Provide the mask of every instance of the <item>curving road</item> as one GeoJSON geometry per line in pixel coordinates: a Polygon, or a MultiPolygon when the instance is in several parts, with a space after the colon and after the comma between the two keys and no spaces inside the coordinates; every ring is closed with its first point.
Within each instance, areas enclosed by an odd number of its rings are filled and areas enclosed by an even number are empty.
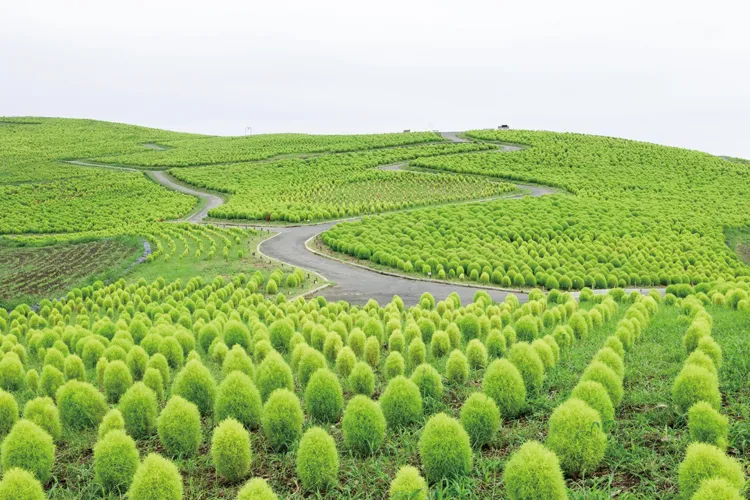
{"type": "MultiPolygon", "coordinates": [[[[423,281],[404,277],[395,274],[378,272],[363,266],[350,264],[315,253],[307,247],[307,242],[341,221],[332,221],[325,223],[293,227],[261,227],[278,233],[260,244],[259,250],[267,256],[287,264],[317,273],[334,284],[315,293],[331,300],[341,300],[360,305],[372,298],[382,304],[389,302],[395,295],[399,295],[407,306],[416,304],[423,292],[429,292],[438,300],[443,300],[452,292],[457,292],[464,303],[471,302],[477,290],[486,290],[495,301],[502,301],[510,293],[517,295],[521,301],[525,301],[528,293],[519,291],[511,292],[459,284],[449,284],[427,280],[423,281]]],[[[152,170],[145,172],[162,185],[179,192],[198,197],[202,208],[181,221],[200,223],[207,217],[209,210],[223,204],[224,200],[218,196],[191,188],[177,182],[165,172],[152,170]]],[[[515,184],[526,193],[505,198],[519,198],[525,196],[541,196],[560,192],[554,188],[524,184],[515,184]]],[[[77,161],[70,161],[69,163],[85,166],[114,168],[127,171],[144,172],[142,170],[77,161]]],[[[470,142],[458,136],[458,132],[442,132],[445,139],[455,142],[470,142]]],[[[384,170],[401,170],[409,163],[405,162],[379,167],[384,170]]],[[[514,151],[522,148],[500,144],[497,151],[514,151]]],[[[476,203],[490,200],[470,200],[457,203],[476,203]]],[[[258,228],[261,226],[243,225],[258,228]]]]}

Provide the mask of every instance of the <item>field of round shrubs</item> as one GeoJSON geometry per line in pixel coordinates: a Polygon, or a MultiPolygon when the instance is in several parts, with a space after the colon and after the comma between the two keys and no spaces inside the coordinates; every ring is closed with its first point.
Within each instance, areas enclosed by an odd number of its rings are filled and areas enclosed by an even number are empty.
{"type": "MultiPolygon", "coordinates": [[[[289,300],[257,293],[265,278],[258,274],[205,282],[201,280],[100,284],[73,290],[62,300],[41,302],[38,312],[23,304],[9,313],[0,309],[0,468],[0,499],[87,498],[171,499],[192,498],[280,498],[305,496],[335,498],[562,498],[612,494],[615,490],[597,479],[612,473],[619,482],[620,430],[631,425],[631,394],[639,390],[628,380],[649,366],[632,367],[652,342],[666,342],[661,330],[651,329],[670,318],[677,333],[675,367],[683,363],[663,404],[680,417],[673,424],[679,469],[665,471],[678,484],[675,492],[664,491],[664,499],[678,493],[684,498],[738,498],[744,484],[744,460],[738,461],[719,387],[722,347],[712,336],[713,318],[705,308],[720,306],[738,315],[750,308],[745,284],[671,288],[665,298],[654,291],[646,296],[617,289],[600,296],[585,288],[578,302],[567,293],[533,291],[525,304],[510,296],[502,303],[493,303],[485,292],[478,292],[471,304],[462,304],[455,293],[440,301],[425,293],[417,306],[407,308],[398,297],[382,306],[372,301],[361,307],[319,298],[289,300]]],[[[641,494],[638,482],[629,488],[641,494]]]]}
{"type": "Polygon", "coordinates": [[[690,284],[750,277],[750,270],[725,243],[724,229],[750,226],[746,201],[750,188],[747,167],[704,153],[604,137],[529,131],[474,131],[467,134],[479,140],[512,142],[528,146],[521,151],[501,154],[483,152],[415,160],[412,165],[461,174],[475,174],[560,187],[568,194],[449,207],[439,207],[337,225],[322,236],[322,241],[336,251],[402,271],[507,286],[540,286],[550,289],[567,289],[662,286],[680,283],[690,284]]]}

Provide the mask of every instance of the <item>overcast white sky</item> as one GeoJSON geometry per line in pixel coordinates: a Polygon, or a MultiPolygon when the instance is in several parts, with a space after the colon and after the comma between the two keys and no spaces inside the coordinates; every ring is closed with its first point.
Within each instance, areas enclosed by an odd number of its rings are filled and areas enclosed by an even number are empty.
{"type": "Polygon", "coordinates": [[[4,1],[0,16],[0,115],[33,115],[97,118],[193,132],[240,135],[249,124],[255,133],[294,131],[315,133],[399,131],[404,128],[458,130],[509,124],[513,127],[585,132],[633,138],[750,158],[750,3],[746,0],[609,0],[476,0],[472,1],[414,0],[359,2],[349,0],[133,1],[36,0],[28,2],[4,1]]]}

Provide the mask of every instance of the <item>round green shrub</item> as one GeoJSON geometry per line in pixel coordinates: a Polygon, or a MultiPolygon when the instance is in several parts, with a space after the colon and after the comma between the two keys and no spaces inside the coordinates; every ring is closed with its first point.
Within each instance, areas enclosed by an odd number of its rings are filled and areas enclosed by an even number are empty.
{"type": "MultiPolygon", "coordinates": [[[[0,390],[0,440],[5,437],[19,418],[19,410],[17,402],[14,396],[6,391],[0,390]]],[[[59,423],[59,416],[58,418],[58,425],[59,423]]]]}
{"type": "Polygon", "coordinates": [[[714,376],[718,376],[717,368],[711,358],[702,351],[696,349],[689,355],[685,361],[685,364],[691,364],[699,366],[711,372],[714,376]]]}
{"type": "Polygon", "coordinates": [[[518,340],[530,343],[534,341],[538,336],[538,326],[534,316],[527,315],[518,319],[515,323],[514,328],[516,332],[518,340]]]}
{"type": "Polygon", "coordinates": [[[305,388],[311,377],[317,370],[327,367],[327,362],[321,352],[309,346],[302,354],[300,359],[297,373],[300,384],[303,388],[305,388]]]}
{"type": "Polygon", "coordinates": [[[424,343],[420,337],[416,337],[411,341],[407,350],[409,365],[412,368],[417,366],[425,362],[426,358],[426,347],[424,343]]]}
{"type": "Polygon", "coordinates": [[[63,427],[67,432],[72,432],[95,428],[99,425],[107,410],[107,406],[104,395],[97,391],[95,387],[88,383],[72,380],[59,388],[56,394],[56,399],[60,413],[63,427]]]}
{"type": "Polygon", "coordinates": [[[541,339],[549,345],[552,351],[554,360],[554,364],[558,364],[560,357],[560,346],[552,335],[546,335],[541,339]]]}
{"type": "Polygon", "coordinates": [[[105,414],[98,429],[98,439],[100,440],[111,431],[116,430],[125,430],[125,424],[123,416],[119,409],[112,409],[105,414]]]}
{"type": "Polygon", "coordinates": [[[458,324],[461,334],[462,338],[468,342],[473,339],[478,338],[480,334],[480,327],[478,319],[476,315],[472,313],[466,313],[461,319],[458,324]]]}
{"type": "Polygon", "coordinates": [[[505,359],[499,359],[492,362],[486,370],[482,384],[482,391],[496,403],[500,411],[501,416],[505,418],[514,418],[520,414],[525,407],[526,395],[526,388],[522,375],[515,365],[505,359]]]}
{"type": "Polygon", "coordinates": [[[33,394],[38,393],[39,387],[39,373],[34,369],[30,369],[27,373],[25,377],[25,383],[28,390],[33,394]]]}
{"type": "Polygon", "coordinates": [[[720,413],[708,403],[704,401],[699,401],[689,408],[688,413],[688,426],[690,433],[691,440],[695,442],[701,442],[714,445],[723,450],[727,450],[728,440],[729,425],[727,417],[720,413]]]}
{"type": "Polygon", "coordinates": [[[466,348],[466,354],[469,364],[472,369],[478,369],[486,367],[488,362],[488,355],[485,347],[479,339],[472,339],[468,344],[466,348]]]}
{"type": "Polygon", "coordinates": [[[622,380],[608,365],[598,361],[592,361],[584,371],[581,378],[581,381],[591,380],[599,383],[606,388],[614,407],[619,406],[622,400],[624,391],[622,380]]]}
{"type": "Polygon", "coordinates": [[[183,494],[182,478],[178,469],[172,462],[155,453],[151,453],[143,460],[137,469],[127,495],[130,500],[182,500],[183,494]]]}
{"type": "MultiPolygon", "coordinates": [[[[62,426],[58,409],[51,398],[47,397],[38,397],[27,402],[24,408],[23,418],[35,423],[49,434],[56,441],[61,438],[62,430],[62,426]]],[[[15,414],[17,419],[18,411],[16,407],[15,414]]],[[[2,401],[2,395],[0,395],[0,401],[2,401]]],[[[2,435],[7,434],[6,430],[2,435]]]]}
{"type": "Polygon", "coordinates": [[[348,346],[344,346],[339,352],[336,359],[336,370],[341,377],[348,378],[357,360],[353,350],[348,346]]]}
{"type": "Polygon", "coordinates": [[[126,491],[130,484],[139,465],[139,454],[133,439],[121,430],[112,430],[99,440],[94,447],[94,466],[95,478],[105,491],[126,491]]]}
{"type": "Polygon", "coordinates": [[[222,364],[222,374],[226,376],[227,375],[234,371],[239,371],[254,379],[255,374],[255,369],[252,360],[245,350],[240,345],[235,345],[227,353],[222,364]]]}
{"type": "Polygon", "coordinates": [[[447,379],[451,384],[458,385],[464,384],[468,380],[469,374],[469,365],[467,357],[459,350],[458,349],[451,351],[445,366],[445,374],[447,379]]]}
{"type": "Polygon", "coordinates": [[[186,364],[184,368],[176,375],[172,389],[172,394],[179,395],[195,404],[198,408],[202,415],[209,415],[213,412],[216,394],[217,390],[215,381],[210,372],[199,360],[192,360],[186,364]]]}
{"type": "Polygon", "coordinates": [[[255,429],[259,428],[262,411],[262,399],[258,390],[250,377],[240,371],[233,371],[223,380],[218,389],[214,413],[217,421],[233,418],[241,423],[248,429],[255,429]]]}
{"type": "Polygon", "coordinates": [[[578,311],[573,313],[568,321],[568,326],[572,327],[573,334],[575,339],[584,339],[587,337],[589,328],[588,322],[582,312],[578,311]]]}
{"type": "Polygon", "coordinates": [[[4,471],[2,481],[0,481],[0,499],[5,500],[45,500],[46,497],[41,484],[31,473],[20,468],[14,468],[4,471]]]}
{"type": "Polygon", "coordinates": [[[718,410],[720,406],[721,400],[721,395],[719,391],[718,381],[715,375],[706,369],[696,365],[686,363],[674,381],[672,388],[672,400],[681,413],[687,412],[689,408],[699,401],[705,401],[718,410]]]}
{"type": "Polygon", "coordinates": [[[360,394],[371,397],[374,392],[375,377],[372,368],[367,363],[360,361],[355,364],[349,376],[348,380],[351,391],[355,394],[360,394]]]}
{"type": "Polygon", "coordinates": [[[499,329],[494,329],[489,332],[486,342],[487,351],[490,358],[499,358],[505,355],[507,351],[507,345],[505,337],[499,329]]]}
{"type": "Polygon", "coordinates": [[[290,342],[295,330],[294,324],[289,319],[282,319],[272,322],[268,329],[269,339],[274,349],[281,353],[288,352],[290,349],[290,342]]]}
{"type": "Polygon", "coordinates": [[[558,458],[555,454],[536,441],[528,441],[512,454],[506,464],[503,474],[503,479],[508,497],[512,500],[564,500],[568,498],[565,482],[558,458]]]}
{"type": "Polygon", "coordinates": [[[617,336],[611,336],[606,339],[605,343],[605,347],[609,347],[619,355],[622,360],[625,354],[625,349],[621,341],[617,336]]]}
{"type": "Polygon", "coordinates": [[[242,322],[234,320],[228,320],[224,326],[223,339],[228,348],[230,349],[235,345],[239,345],[246,350],[249,348],[251,339],[249,330],[242,322]]]}
{"type": "Polygon", "coordinates": [[[337,376],[332,372],[325,368],[317,370],[310,379],[305,390],[305,396],[306,408],[311,417],[319,422],[326,423],[336,423],[341,415],[344,401],[342,389],[337,376]]]}
{"type": "Polygon", "coordinates": [[[157,420],[157,430],[160,441],[169,455],[176,457],[187,457],[196,455],[202,439],[201,416],[196,405],[177,395],[173,395],[168,401],[157,420]]]}
{"type": "Polygon", "coordinates": [[[429,419],[422,432],[418,446],[421,459],[426,478],[429,482],[436,483],[446,479],[458,478],[469,474],[472,464],[472,451],[468,434],[458,421],[443,413],[439,413],[429,419]]]}
{"type": "Polygon", "coordinates": [[[142,380],[148,364],[149,357],[146,351],[140,346],[133,346],[128,352],[126,359],[126,363],[135,381],[136,380],[142,380]]]}
{"type": "Polygon", "coordinates": [[[545,376],[544,365],[540,357],[531,345],[525,342],[518,342],[510,348],[508,355],[508,360],[517,368],[523,379],[525,387],[532,393],[537,393],[541,390],[545,376]]]}
{"type": "Polygon", "coordinates": [[[361,358],[364,354],[364,349],[367,336],[365,334],[361,329],[355,327],[350,333],[347,340],[347,344],[355,354],[357,358],[361,358]]]}
{"type": "Polygon", "coordinates": [[[159,371],[162,377],[162,380],[165,387],[169,385],[171,380],[170,375],[170,370],[168,362],[166,358],[160,353],[155,353],[157,354],[152,355],[147,364],[147,371],[149,368],[153,368],[159,371]]]}
{"type": "Polygon", "coordinates": [[[238,493],[236,500],[278,500],[278,498],[271,488],[263,478],[256,477],[247,482],[238,493]]]}
{"type": "Polygon", "coordinates": [[[719,369],[721,367],[723,354],[722,355],[722,350],[718,343],[710,336],[704,336],[699,340],[698,344],[697,349],[701,351],[707,355],[711,358],[716,368],[719,369]]]}
{"type": "Polygon", "coordinates": [[[301,439],[296,458],[296,469],[303,488],[309,491],[314,491],[328,488],[333,486],[338,482],[339,460],[334,439],[320,427],[314,427],[307,430],[301,439]]]}
{"type": "Polygon", "coordinates": [[[263,430],[272,448],[277,449],[284,449],[290,447],[301,435],[304,416],[299,400],[293,392],[287,389],[277,389],[272,392],[264,406],[261,421],[263,430]]]}
{"type": "Polygon", "coordinates": [[[343,342],[341,338],[338,333],[334,332],[329,332],[324,343],[323,352],[325,357],[327,361],[331,363],[335,362],[337,356],[339,351],[343,348],[343,342]]]}
{"type": "Polygon", "coordinates": [[[615,372],[620,379],[624,378],[625,370],[623,359],[612,349],[608,347],[604,347],[597,352],[592,361],[598,361],[606,365],[615,372]]]}
{"type": "Polygon", "coordinates": [[[430,348],[431,354],[433,358],[441,358],[446,355],[450,351],[451,347],[450,339],[447,332],[441,330],[435,332],[432,337],[430,348]]]}
{"type": "Polygon", "coordinates": [[[691,498],[691,500],[741,500],[743,498],[738,489],[733,486],[724,478],[710,478],[702,481],[699,488],[691,498]]]}
{"type": "Polygon", "coordinates": [[[65,383],[64,376],[62,372],[52,365],[45,365],[42,370],[40,381],[40,393],[46,396],[53,397],[58,389],[65,383]]]}
{"type": "Polygon", "coordinates": [[[43,484],[49,480],[54,459],[55,447],[52,437],[40,427],[29,420],[22,419],[16,422],[0,447],[0,461],[3,471],[16,467],[29,471],[43,484]]]}
{"type": "Polygon", "coordinates": [[[569,474],[576,474],[593,471],[603,459],[607,441],[606,436],[602,429],[602,422],[599,413],[583,401],[575,398],[571,398],[556,408],[549,419],[549,426],[546,445],[558,456],[562,469],[569,474]]]}
{"type": "Polygon", "coordinates": [[[392,500],[402,500],[406,499],[415,500],[427,500],[429,493],[426,482],[415,467],[411,466],[402,466],[399,470],[391,483],[389,490],[389,498],[392,500]]]}
{"type": "Polygon", "coordinates": [[[385,363],[385,376],[387,380],[389,380],[397,376],[404,374],[405,370],[405,363],[404,359],[402,355],[399,351],[392,351],[387,357],[385,363]]]}
{"type": "Polygon", "coordinates": [[[250,436],[240,422],[230,418],[222,421],[214,430],[211,445],[212,462],[218,475],[228,481],[235,482],[246,477],[250,470],[252,455],[250,436]]]}
{"type": "Polygon", "coordinates": [[[480,392],[473,392],[464,403],[461,409],[460,414],[461,423],[469,436],[473,447],[480,448],[493,440],[496,436],[501,424],[500,412],[495,402],[484,394],[480,392]]]}
{"type": "Polygon", "coordinates": [[[164,398],[164,384],[162,376],[160,372],[155,368],[147,368],[145,372],[142,380],[144,384],[153,390],[157,396],[158,401],[162,401],[164,398]]]}
{"type": "Polygon", "coordinates": [[[163,355],[167,361],[170,368],[177,369],[183,365],[184,361],[184,352],[182,347],[178,340],[173,335],[168,337],[163,337],[159,345],[158,353],[163,355]]]}
{"type": "Polygon", "coordinates": [[[370,317],[366,321],[362,329],[365,335],[368,337],[375,336],[378,342],[382,343],[384,339],[384,331],[382,321],[376,318],[370,317]]]}
{"type": "Polygon", "coordinates": [[[81,352],[81,356],[87,368],[93,368],[101,357],[103,357],[105,349],[101,342],[94,338],[87,340],[81,352]]]}
{"type": "Polygon", "coordinates": [[[586,380],[578,383],[571,393],[571,397],[582,400],[599,413],[605,430],[609,429],[614,422],[614,407],[608,392],[602,384],[593,380],[586,380]]]}
{"type": "Polygon", "coordinates": [[[373,369],[377,369],[380,361],[380,355],[381,347],[380,342],[378,338],[374,336],[371,336],[366,339],[364,350],[364,359],[373,369]]]}
{"type": "Polygon", "coordinates": [[[719,478],[723,479],[737,490],[741,490],[745,483],[743,471],[740,464],[728,456],[718,447],[704,443],[692,443],[688,446],[685,458],[679,467],[678,474],[679,490],[685,498],[689,498],[698,490],[703,480],[719,478]]]}
{"type": "Polygon", "coordinates": [[[370,454],[378,449],[383,442],[386,425],[386,420],[379,405],[365,396],[357,395],[350,400],[346,407],[341,426],[345,445],[354,452],[364,455],[370,454]]]}
{"type": "Polygon", "coordinates": [[[398,376],[391,380],[382,394],[379,400],[380,405],[387,423],[390,428],[395,428],[410,425],[416,422],[422,417],[423,407],[422,400],[419,388],[414,382],[402,376],[398,376]]]}
{"type": "MultiPolygon", "coordinates": [[[[117,403],[122,395],[130,388],[133,383],[133,379],[127,366],[123,361],[117,360],[108,363],[104,372],[103,384],[105,395],[109,403],[117,403]]],[[[41,377],[44,378],[44,372],[41,377]]]]}
{"type": "Polygon", "coordinates": [[[73,379],[82,381],[86,381],[86,371],[82,359],[73,353],[65,358],[64,367],[64,374],[66,379],[69,380],[73,379]]]}
{"type": "Polygon", "coordinates": [[[394,330],[391,334],[388,340],[388,347],[389,351],[394,352],[396,351],[403,354],[406,346],[405,343],[405,338],[403,334],[400,330],[394,330]]]}
{"type": "Polygon", "coordinates": [[[423,399],[428,399],[441,400],[443,390],[443,386],[440,373],[430,364],[424,363],[415,368],[410,378],[419,389],[423,399]]]}
{"type": "Polygon", "coordinates": [[[129,435],[137,439],[141,439],[150,435],[156,430],[156,422],[158,411],[158,402],[155,393],[147,386],[142,382],[138,382],[129,388],[120,400],[118,407],[122,414],[125,424],[125,429],[129,435]]]}
{"type": "Polygon", "coordinates": [[[548,343],[541,339],[537,339],[532,342],[532,347],[536,352],[542,361],[545,371],[555,366],[555,362],[554,353],[548,343]]]}
{"type": "Polygon", "coordinates": [[[257,387],[261,395],[262,400],[266,401],[271,393],[277,389],[283,388],[292,391],[294,390],[294,381],[291,369],[278,352],[273,351],[267,355],[258,368],[256,378],[257,387]]]}

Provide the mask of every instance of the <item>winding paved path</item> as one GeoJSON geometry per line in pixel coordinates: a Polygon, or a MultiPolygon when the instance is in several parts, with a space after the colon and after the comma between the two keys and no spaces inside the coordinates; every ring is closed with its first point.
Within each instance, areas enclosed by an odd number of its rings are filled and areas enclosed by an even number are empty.
{"type": "MultiPolygon", "coordinates": [[[[334,284],[316,293],[330,300],[344,300],[351,303],[362,304],[372,298],[382,304],[389,302],[395,295],[399,295],[407,306],[416,304],[423,292],[429,292],[438,300],[443,300],[452,292],[457,292],[464,303],[471,302],[477,290],[486,290],[495,301],[502,301],[510,293],[517,295],[521,301],[526,300],[527,292],[509,292],[472,286],[417,280],[394,275],[385,274],[360,266],[356,266],[314,253],[307,248],[307,242],[341,221],[332,221],[325,223],[293,227],[261,227],[278,233],[260,244],[259,248],[262,253],[284,263],[318,273],[334,284]]],[[[200,198],[203,208],[183,220],[200,224],[207,216],[209,211],[225,202],[218,196],[191,188],[177,182],[165,172],[152,170],[145,172],[165,187],[200,198]]],[[[535,185],[515,184],[528,193],[505,198],[519,198],[527,195],[536,197],[560,192],[553,188],[535,185]]],[[[69,163],[85,166],[114,168],[136,172],[145,171],[124,167],[116,167],[80,161],[70,161],[69,163]]],[[[470,142],[458,136],[458,132],[442,132],[442,137],[453,142],[470,142]]],[[[385,170],[401,170],[408,162],[380,167],[385,170]]],[[[497,151],[513,151],[521,148],[515,146],[499,145],[497,151]]],[[[470,200],[457,203],[475,203],[489,200],[470,200]]],[[[258,228],[261,226],[243,225],[258,228]]]]}

